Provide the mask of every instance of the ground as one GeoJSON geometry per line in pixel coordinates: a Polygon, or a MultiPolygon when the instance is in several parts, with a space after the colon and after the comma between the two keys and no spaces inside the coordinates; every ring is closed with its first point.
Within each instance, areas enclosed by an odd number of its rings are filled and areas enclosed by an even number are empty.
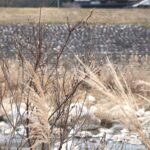
{"type": "MultiPolygon", "coordinates": [[[[91,18],[89,19],[89,23],[93,23],[112,24],[140,24],[146,26],[150,26],[150,9],[95,9],[93,13],[91,18]]],[[[77,22],[86,17],[90,14],[90,9],[70,8],[63,8],[59,9],[55,8],[42,8],[42,22],[45,23],[65,23],[67,22],[67,18],[68,16],[69,22],[77,22]]],[[[38,22],[39,18],[40,10],[40,8],[0,8],[0,23],[2,24],[15,23],[21,23],[38,22]]]]}

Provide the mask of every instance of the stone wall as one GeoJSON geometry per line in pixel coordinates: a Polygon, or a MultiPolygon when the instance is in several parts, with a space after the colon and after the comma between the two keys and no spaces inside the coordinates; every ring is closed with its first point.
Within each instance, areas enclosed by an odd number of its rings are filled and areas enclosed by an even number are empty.
{"type": "MultiPolygon", "coordinates": [[[[106,55],[114,60],[118,60],[122,58],[126,60],[130,58],[131,55],[138,55],[145,58],[145,55],[150,55],[150,28],[148,28],[136,25],[85,25],[77,28],[72,34],[65,50],[64,56],[69,57],[67,56],[73,53],[83,55],[88,52],[89,53],[93,53],[97,58],[101,58],[103,59],[106,55]]],[[[0,25],[0,49],[4,54],[8,56],[13,55],[16,50],[21,49],[25,51],[28,49],[32,49],[36,50],[39,33],[38,32],[38,25],[34,25],[30,24],[26,25],[16,24],[18,25],[0,25]]],[[[56,54],[64,43],[67,37],[68,33],[68,28],[66,24],[59,25],[45,24],[42,27],[41,37],[43,40],[43,48],[45,52],[51,51],[51,53],[56,54]]]]}

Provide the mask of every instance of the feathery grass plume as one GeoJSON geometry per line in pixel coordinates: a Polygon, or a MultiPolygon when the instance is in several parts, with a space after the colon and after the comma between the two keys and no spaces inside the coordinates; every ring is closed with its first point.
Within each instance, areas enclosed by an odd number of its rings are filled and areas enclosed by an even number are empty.
{"type": "Polygon", "coordinates": [[[51,132],[48,120],[50,108],[51,107],[47,104],[45,95],[39,94],[36,93],[34,89],[31,89],[30,95],[29,98],[33,108],[33,111],[31,108],[29,118],[30,121],[29,126],[31,130],[31,132],[29,138],[33,139],[31,140],[35,139],[35,141],[33,145],[32,144],[32,148],[34,148],[39,145],[44,143],[48,145],[49,145],[48,147],[50,148],[50,142],[51,144],[50,137],[51,136],[50,134],[51,132]]]}
{"type": "MultiPolygon", "coordinates": [[[[29,84],[26,84],[26,89],[27,89],[24,96],[24,99],[28,98],[30,102],[31,106],[29,115],[28,117],[30,121],[29,126],[30,130],[31,130],[29,138],[35,142],[32,145],[32,147],[35,147],[41,144],[45,143],[49,145],[50,148],[50,146],[53,131],[52,131],[54,127],[59,125],[60,126],[64,128],[59,130],[63,130],[62,131],[58,137],[63,141],[60,141],[60,144],[63,144],[66,139],[66,135],[68,124],[70,120],[69,115],[70,106],[73,100],[73,98],[76,94],[77,92],[77,88],[81,80],[77,80],[76,73],[75,69],[70,72],[71,71],[62,70],[65,68],[59,68],[59,73],[56,79],[55,74],[54,73],[50,79],[49,77],[49,83],[47,86],[48,90],[44,88],[44,84],[41,84],[41,74],[38,70],[35,72],[33,67],[32,66],[29,62],[25,61],[26,75],[29,79],[32,78],[32,86],[29,86],[29,84]],[[35,111],[32,109],[35,108],[35,111]],[[30,93],[27,92],[30,91],[30,93]],[[47,90],[46,92],[44,91],[47,90]]],[[[45,71],[45,75],[46,74],[50,73],[45,71]]]]}
{"type": "MultiPolygon", "coordinates": [[[[137,132],[138,132],[139,136],[140,136],[141,140],[145,145],[149,150],[150,148],[150,142],[148,138],[144,132],[142,128],[142,124],[141,122],[136,115],[136,111],[138,106],[136,97],[132,92],[130,88],[123,75],[122,73],[121,75],[121,79],[118,75],[113,66],[110,62],[111,61],[107,60],[108,63],[107,66],[114,84],[112,89],[108,88],[98,77],[95,73],[93,73],[89,67],[82,63],[82,61],[77,57],[75,58],[81,63],[85,70],[84,72],[80,70],[79,69],[79,74],[80,74],[79,78],[84,79],[84,81],[90,85],[92,87],[101,93],[106,99],[105,103],[110,103],[110,104],[112,107],[113,108],[107,111],[115,111],[118,115],[119,120],[130,130],[131,129],[137,132]]],[[[149,101],[150,100],[149,97],[147,97],[145,98],[149,101]]],[[[148,83],[147,83],[148,85],[150,84],[148,83]]]]}

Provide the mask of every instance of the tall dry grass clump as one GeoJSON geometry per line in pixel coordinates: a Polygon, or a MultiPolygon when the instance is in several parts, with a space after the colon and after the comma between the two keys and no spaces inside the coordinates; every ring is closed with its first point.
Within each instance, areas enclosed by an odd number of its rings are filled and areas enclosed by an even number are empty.
{"type": "MultiPolygon", "coordinates": [[[[42,145],[44,150],[45,144],[50,150],[54,139],[54,129],[61,130],[60,134],[58,130],[57,136],[60,142],[60,150],[66,139],[68,132],[68,123],[70,122],[69,118],[70,106],[78,92],[78,87],[82,81],[77,78],[77,72],[75,68],[69,71],[62,66],[59,66],[52,74],[51,69],[47,64],[45,67],[35,69],[33,65],[25,59],[20,64],[20,60],[15,61],[13,60],[11,61],[3,60],[0,62],[1,70],[0,74],[1,78],[1,112],[6,118],[9,122],[12,127],[11,133],[17,132],[17,128],[21,125],[25,127],[24,135],[20,135],[22,139],[22,144],[17,148],[21,148],[26,145],[27,145],[32,149],[42,145]],[[16,111],[15,115],[8,114],[11,110],[12,114],[16,111]]],[[[15,136],[13,133],[11,136],[15,136]]]]}
{"type": "MultiPolygon", "coordinates": [[[[84,81],[93,88],[92,91],[94,91],[99,92],[100,98],[99,96],[99,101],[96,103],[99,103],[99,110],[104,109],[103,113],[109,114],[112,118],[115,117],[121,121],[125,126],[128,129],[134,131],[138,133],[144,145],[149,149],[150,149],[150,143],[149,138],[142,127],[142,124],[143,126],[145,120],[142,120],[137,117],[136,112],[141,106],[144,106],[149,105],[150,101],[150,94],[149,96],[150,88],[150,83],[149,72],[144,72],[148,69],[143,70],[143,72],[139,72],[145,68],[138,68],[128,65],[126,67],[123,72],[116,70],[115,65],[113,66],[108,59],[107,62],[108,62],[101,71],[101,76],[100,76],[95,73],[85,64],[83,64],[81,60],[77,57],[76,57],[78,60],[82,65],[85,71],[79,70],[80,77],[81,79],[85,78],[84,81]],[[128,70],[128,72],[125,71],[128,70]]],[[[146,119],[149,120],[148,116],[146,119]]]]}

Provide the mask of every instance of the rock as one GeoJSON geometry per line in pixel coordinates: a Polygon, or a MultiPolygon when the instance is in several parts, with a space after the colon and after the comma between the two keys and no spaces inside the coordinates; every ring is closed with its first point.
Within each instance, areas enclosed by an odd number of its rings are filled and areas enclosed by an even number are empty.
{"type": "MultiPolygon", "coordinates": [[[[79,150],[78,145],[77,145],[71,140],[69,140],[69,141],[63,144],[61,150],[79,150]]],[[[53,150],[57,150],[59,149],[55,149],[53,150]]]]}
{"type": "Polygon", "coordinates": [[[123,135],[119,134],[118,135],[114,135],[111,139],[116,142],[124,142],[125,141],[125,137],[123,135]]]}
{"type": "Polygon", "coordinates": [[[145,109],[143,108],[139,109],[138,109],[136,113],[137,118],[138,117],[140,117],[144,116],[145,112],[145,109]]]}
{"type": "Polygon", "coordinates": [[[95,130],[99,128],[100,128],[101,120],[96,117],[93,115],[89,115],[91,114],[88,115],[84,118],[81,120],[80,119],[80,123],[79,123],[81,127],[81,130],[95,130]]]}
{"type": "Polygon", "coordinates": [[[114,130],[112,129],[101,128],[99,131],[100,131],[100,133],[113,134],[114,134],[114,130]]]}
{"type": "MultiPolygon", "coordinates": [[[[74,31],[71,37],[71,42],[67,46],[67,51],[63,55],[71,55],[73,50],[74,51],[82,54],[86,48],[91,46],[92,42],[92,49],[97,53],[96,57],[102,62],[104,61],[104,57],[106,53],[110,53],[110,56],[113,55],[112,48],[114,52],[120,52],[119,54],[117,53],[112,59],[116,62],[120,62],[122,59],[121,55],[125,55],[125,60],[129,60],[131,56],[126,54],[133,54],[136,52],[141,55],[149,53],[149,49],[150,45],[149,42],[150,38],[149,33],[149,29],[141,26],[132,25],[134,26],[127,25],[129,26],[120,25],[116,26],[117,25],[93,25],[89,27],[81,27],[74,31]]],[[[0,41],[1,47],[1,51],[8,56],[12,56],[12,51],[16,51],[16,42],[19,41],[23,45],[22,50],[25,51],[29,48],[35,50],[35,48],[33,44],[29,44],[26,39],[30,36],[30,43],[34,43],[34,32],[38,32],[38,28],[36,25],[34,31],[30,25],[22,25],[19,24],[15,25],[0,25],[1,33],[1,37],[0,41]]],[[[60,45],[62,46],[66,37],[67,29],[66,25],[51,25],[45,24],[43,26],[43,30],[42,34],[43,38],[43,45],[45,45],[45,50],[46,52],[49,45],[49,41],[53,45],[53,49],[58,50],[60,45]]]]}
{"type": "MultiPolygon", "coordinates": [[[[65,125],[69,126],[73,126],[71,127],[75,126],[76,123],[81,122],[86,119],[89,115],[89,114],[88,110],[86,106],[84,106],[84,103],[72,103],[69,108],[69,112],[67,122],[66,121],[67,113],[68,109],[67,111],[68,108],[65,109],[67,110],[63,112],[65,113],[57,114],[57,112],[51,117],[49,121],[50,125],[56,125],[54,126],[59,127],[63,128],[67,126],[65,125]],[[55,120],[56,119],[58,120],[55,120]]],[[[48,113],[51,114],[51,113],[52,112],[48,113]]]]}
{"type": "Polygon", "coordinates": [[[87,95],[86,98],[86,100],[85,101],[88,106],[91,106],[95,104],[96,102],[96,98],[95,97],[91,95],[87,95]]]}
{"type": "Polygon", "coordinates": [[[12,103],[12,108],[11,109],[8,113],[8,115],[9,119],[13,121],[14,123],[14,124],[18,122],[19,122],[20,119],[25,119],[26,111],[26,104],[24,103],[20,103],[22,104],[18,105],[14,103],[13,105],[12,103]]]}
{"type": "Polygon", "coordinates": [[[5,130],[4,133],[4,134],[8,135],[12,134],[14,130],[12,129],[14,128],[9,128],[5,130]]]}
{"type": "Polygon", "coordinates": [[[150,104],[146,104],[144,107],[145,111],[150,111],[150,104]]]}
{"type": "Polygon", "coordinates": [[[18,126],[15,132],[16,135],[21,135],[26,136],[26,130],[24,125],[19,125],[21,126],[18,126]]]}
{"type": "Polygon", "coordinates": [[[92,137],[92,133],[88,131],[83,131],[79,132],[76,132],[78,133],[74,135],[74,137],[83,138],[91,138],[92,137]]]}
{"type": "Polygon", "coordinates": [[[0,123],[0,132],[3,134],[9,129],[11,128],[6,122],[2,121],[0,123]]]}
{"type": "Polygon", "coordinates": [[[144,117],[150,117],[150,111],[146,111],[144,114],[144,117]]]}
{"type": "Polygon", "coordinates": [[[88,110],[86,106],[82,106],[84,105],[81,103],[74,103],[70,105],[70,109],[68,123],[69,121],[68,125],[76,125],[74,124],[78,125],[78,127],[82,130],[94,130],[99,128],[100,126],[101,120],[96,117],[88,110]]]}
{"type": "Polygon", "coordinates": [[[138,133],[132,133],[130,136],[130,138],[138,138],[139,137],[138,133]]]}
{"type": "Polygon", "coordinates": [[[10,127],[12,126],[4,122],[0,122],[0,130],[2,134],[4,134],[9,135],[13,133],[21,135],[26,135],[25,132],[26,134],[25,127],[22,125],[21,125],[17,127],[16,126],[16,131],[14,131],[13,127],[10,127]]]}
{"type": "Polygon", "coordinates": [[[131,139],[127,142],[130,144],[135,145],[133,144],[140,145],[143,143],[137,138],[129,138],[131,139]]]}
{"type": "Polygon", "coordinates": [[[92,137],[89,141],[92,143],[96,143],[98,142],[94,139],[92,137]]]}
{"type": "Polygon", "coordinates": [[[113,124],[112,128],[111,129],[116,133],[117,133],[124,129],[124,126],[123,125],[119,123],[120,124],[116,123],[118,124],[113,124]]]}
{"type": "Polygon", "coordinates": [[[111,140],[113,136],[112,134],[106,134],[106,138],[105,136],[106,141],[111,140]]]}
{"type": "Polygon", "coordinates": [[[124,130],[123,128],[120,132],[122,133],[122,135],[126,136],[130,133],[129,132],[128,130],[124,128],[124,130]]]}
{"type": "Polygon", "coordinates": [[[79,118],[84,117],[87,115],[88,115],[88,110],[86,106],[84,106],[84,103],[72,103],[70,106],[69,118],[70,116],[73,120],[74,117],[75,119],[81,117],[79,118]]]}
{"type": "Polygon", "coordinates": [[[98,134],[91,136],[94,138],[103,138],[107,135],[106,134],[105,132],[102,132],[98,134]]]}
{"type": "Polygon", "coordinates": [[[109,133],[111,134],[104,132],[102,132],[98,134],[91,136],[94,138],[100,138],[100,139],[104,138],[106,141],[112,139],[113,135],[114,134],[109,133]]]}

